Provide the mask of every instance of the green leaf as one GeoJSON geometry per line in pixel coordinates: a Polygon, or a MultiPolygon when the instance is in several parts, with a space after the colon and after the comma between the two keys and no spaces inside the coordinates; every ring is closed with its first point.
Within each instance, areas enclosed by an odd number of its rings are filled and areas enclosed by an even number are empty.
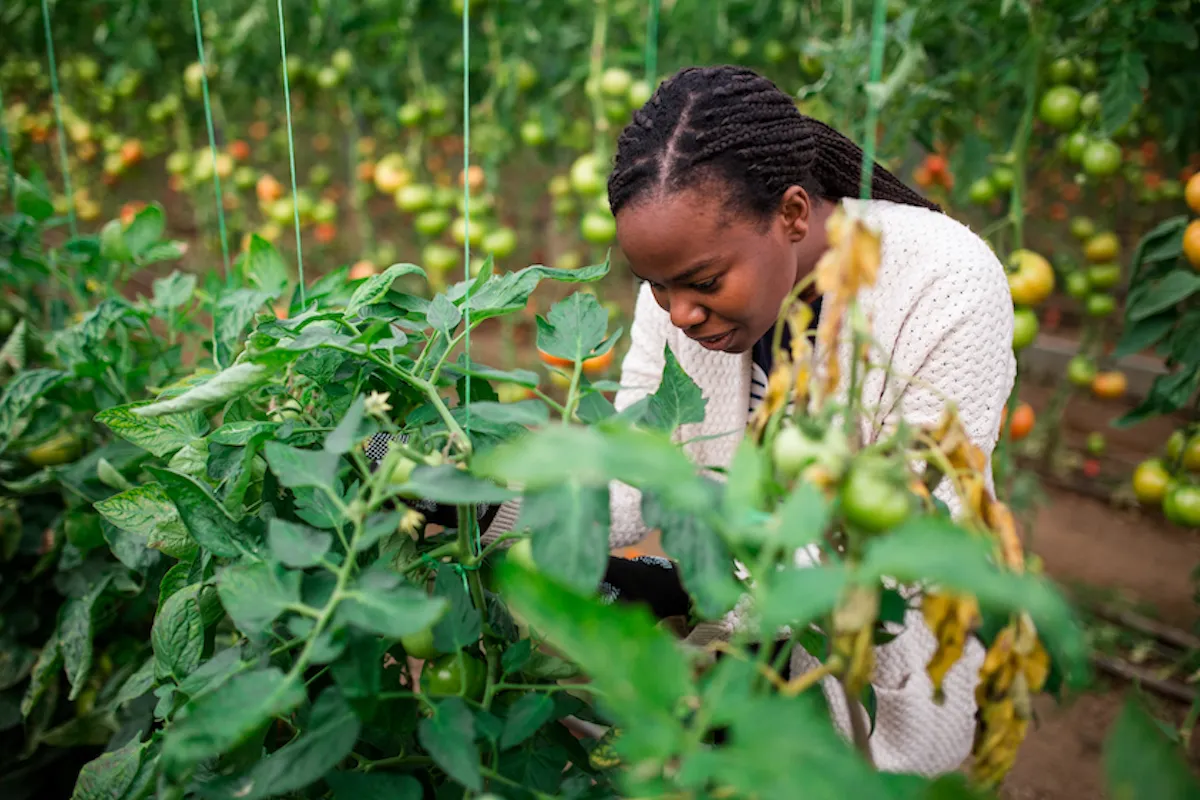
{"type": "Polygon", "coordinates": [[[1176,314],[1172,311],[1166,311],[1159,314],[1150,316],[1134,321],[1129,321],[1125,326],[1113,354],[1113,358],[1123,358],[1140,352],[1156,344],[1163,339],[1172,328],[1175,322],[1176,314]]]}
{"type": "Polygon", "coordinates": [[[379,772],[366,773],[356,772],[335,772],[326,775],[325,780],[333,792],[333,800],[423,800],[424,791],[420,783],[412,776],[379,772]]]}
{"type": "Polygon", "coordinates": [[[615,343],[615,336],[605,340],[608,318],[608,314],[593,294],[574,293],[552,306],[546,318],[537,317],[537,348],[551,355],[578,363],[594,355],[601,355],[609,350],[615,343]]]}
{"type": "Polygon", "coordinates": [[[151,302],[157,311],[163,314],[178,308],[191,299],[196,290],[196,277],[190,272],[180,272],[176,271],[163,278],[155,278],[154,287],[154,298],[151,302]]]}
{"type": "Polygon", "coordinates": [[[520,744],[531,736],[552,718],[555,708],[555,703],[548,695],[532,692],[523,696],[509,709],[500,743],[501,749],[507,749],[520,744]]]}
{"type": "Polygon", "coordinates": [[[542,399],[533,398],[514,402],[506,403],[487,401],[471,402],[469,406],[469,418],[472,425],[481,421],[500,426],[509,425],[519,425],[523,427],[533,427],[546,424],[549,419],[549,408],[542,399]]]}
{"type": "Polygon", "coordinates": [[[773,572],[766,576],[760,596],[756,602],[756,609],[761,619],[761,625],[764,630],[771,631],[787,626],[800,628],[831,612],[835,608],[847,581],[847,570],[840,565],[825,565],[806,568],[794,568],[773,572]]]}
{"type": "Polygon", "coordinates": [[[562,587],[548,578],[506,561],[496,567],[503,594],[517,614],[544,636],[555,650],[580,665],[588,674],[606,713],[622,731],[631,751],[648,760],[666,759],[674,755],[683,744],[686,735],[677,715],[685,698],[693,693],[689,663],[670,634],[658,627],[650,612],[639,606],[612,606],[562,587]]]}
{"type": "Polygon", "coordinates": [[[130,222],[124,232],[124,238],[130,251],[136,259],[140,259],[150,247],[160,241],[165,232],[166,226],[166,219],[160,204],[152,203],[141,209],[130,222]]]}
{"type": "Polygon", "coordinates": [[[664,368],[659,386],[649,398],[646,423],[650,426],[663,431],[672,432],[682,425],[703,422],[706,410],[706,402],[699,387],[684,371],[668,345],[664,345],[664,368]]]}
{"type": "Polygon", "coordinates": [[[288,488],[308,487],[332,490],[341,456],[336,453],[301,449],[288,446],[276,441],[268,441],[264,447],[264,454],[272,471],[282,485],[288,488]]]}
{"type": "Polygon", "coordinates": [[[257,537],[233,520],[207,489],[192,477],[172,470],[151,467],[147,469],[172,500],[186,528],[196,542],[215,556],[231,558],[256,552],[259,548],[257,537]]]}
{"type": "Polygon", "coordinates": [[[238,260],[237,265],[241,272],[250,283],[273,298],[278,297],[286,290],[290,280],[289,270],[278,250],[269,242],[256,233],[250,235],[248,250],[238,260]]]}
{"type": "Polygon", "coordinates": [[[345,600],[337,607],[340,620],[365,630],[394,638],[398,638],[416,633],[434,624],[446,610],[447,605],[444,600],[432,597],[409,585],[401,585],[401,578],[394,573],[377,570],[363,574],[355,584],[344,592],[345,600]]]}
{"type": "Polygon", "coordinates": [[[129,532],[117,527],[106,521],[100,521],[95,515],[89,515],[90,519],[100,522],[100,527],[104,539],[115,557],[130,570],[142,575],[159,561],[160,557],[158,552],[148,547],[148,541],[143,537],[129,532]]]}
{"type": "Polygon", "coordinates": [[[467,303],[473,325],[493,317],[524,309],[529,298],[542,280],[546,278],[568,283],[582,283],[598,281],[609,272],[609,264],[607,257],[604,263],[571,270],[557,269],[536,265],[514,272],[504,273],[486,282],[478,291],[473,291],[467,303]]]}
{"type": "Polygon", "coordinates": [[[501,662],[502,677],[520,671],[530,659],[532,652],[532,641],[528,639],[521,639],[503,651],[501,662]]]}
{"type": "Polygon", "coordinates": [[[448,505],[502,503],[517,497],[516,493],[475,477],[450,464],[435,466],[422,465],[413,470],[408,482],[398,489],[401,496],[416,497],[448,505]]]}
{"type": "Polygon", "coordinates": [[[199,666],[204,646],[204,623],[199,598],[201,584],[194,584],[174,592],[158,610],[151,631],[151,643],[155,656],[155,674],[161,679],[172,678],[179,680],[187,676],[199,666]]]}
{"type": "Polygon", "coordinates": [[[193,699],[197,698],[221,685],[227,680],[250,666],[242,661],[241,647],[233,646],[220,651],[178,683],[179,693],[193,699]]]}
{"type": "Polygon", "coordinates": [[[356,289],[348,302],[344,313],[347,318],[356,314],[364,307],[380,301],[386,294],[395,280],[405,275],[418,274],[424,277],[426,273],[419,266],[412,264],[394,264],[379,274],[372,276],[356,289]]]}
{"type": "Polygon", "coordinates": [[[155,684],[155,660],[152,656],[145,659],[139,668],[134,672],[123,682],[114,702],[117,706],[121,706],[144,695],[153,689],[155,684]]]}
{"type": "Polygon", "coordinates": [[[1150,317],[1174,306],[1186,299],[1200,289],[1200,275],[1189,269],[1180,268],[1173,271],[1138,297],[1126,310],[1126,319],[1135,322],[1150,317]]]}
{"type": "Polygon", "coordinates": [[[151,418],[136,413],[137,408],[149,405],[145,402],[107,408],[96,415],[95,420],[106,426],[122,438],[160,458],[167,458],[182,447],[203,436],[208,427],[206,418],[198,413],[180,413],[157,415],[151,418]]]}
{"type": "Polygon", "coordinates": [[[271,667],[235,676],[222,686],[190,703],[166,730],[163,741],[162,758],[169,770],[177,771],[230,751],[244,742],[273,718],[290,712],[303,703],[306,697],[302,682],[286,677],[278,668],[271,667]]]}
{"type": "Polygon", "coordinates": [[[71,800],[120,800],[133,785],[137,775],[145,746],[134,737],[118,750],[106,752],[86,764],[81,768],[71,796],[71,800]]]}
{"type": "Polygon", "coordinates": [[[324,443],[324,450],[328,453],[340,455],[350,452],[356,444],[363,439],[360,430],[364,418],[365,398],[360,395],[353,402],[336,427],[327,436],[324,443]]]}
{"type": "Polygon", "coordinates": [[[83,596],[68,598],[61,610],[57,633],[59,650],[71,689],[68,699],[74,701],[84,689],[91,672],[93,657],[93,643],[97,603],[113,579],[110,573],[93,584],[83,596]]]}
{"type": "Polygon", "coordinates": [[[740,538],[756,535],[757,523],[760,518],[765,516],[762,512],[765,499],[764,488],[769,467],[765,451],[757,446],[751,438],[743,438],[739,444],[727,472],[727,478],[722,495],[722,511],[740,538]]]}
{"type": "Polygon", "coordinates": [[[16,425],[20,419],[46,392],[62,383],[69,377],[69,373],[48,369],[35,369],[22,372],[7,380],[3,395],[0,395],[0,453],[17,434],[16,425]]]}
{"type": "Polygon", "coordinates": [[[1123,51],[1102,83],[1100,130],[1107,136],[1112,136],[1128,122],[1142,103],[1143,92],[1149,84],[1149,76],[1143,56],[1138,50],[1130,48],[1123,51]]]}
{"type": "Polygon", "coordinates": [[[264,434],[271,435],[280,427],[281,423],[253,420],[243,420],[227,423],[216,429],[206,437],[210,443],[240,447],[248,445],[252,440],[264,434]]]}
{"type": "Polygon", "coordinates": [[[222,295],[218,301],[214,312],[217,353],[222,364],[231,362],[234,347],[260,308],[274,297],[271,293],[252,289],[245,288],[234,290],[222,295]]]}
{"type": "Polygon", "coordinates": [[[432,300],[426,314],[426,320],[433,328],[447,338],[451,338],[453,330],[457,327],[462,320],[462,312],[445,294],[439,293],[432,300]]]}
{"type": "Polygon", "coordinates": [[[196,411],[240,397],[264,383],[270,376],[270,370],[260,364],[242,363],[233,366],[192,387],[182,394],[135,408],[133,413],[142,417],[152,417],[196,411]]]}
{"type": "Polygon", "coordinates": [[[262,634],[290,605],[300,602],[300,573],[278,570],[267,563],[254,562],[246,564],[238,564],[225,568],[220,575],[217,588],[222,604],[239,630],[248,635],[262,634]]]}
{"type": "Polygon", "coordinates": [[[245,776],[232,780],[228,788],[228,797],[243,800],[256,800],[284,795],[300,790],[321,779],[351,753],[360,731],[360,724],[353,711],[336,687],[329,687],[317,698],[301,735],[257,763],[245,776]]]}
{"type": "Polygon", "coordinates": [[[482,790],[482,777],[479,771],[479,753],[475,741],[475,722],[473,714],[461,698],[451,697],[434,704],[431,717],[421,720],[418,729],[418,738],[422,747],[428,752],[438,766],[450,777],[467,788],[477,792],[482,790]]]}
{"type": "Polygon", "coordinates": [[[645,524],[651,528],[661,530],[662,549],[676,561],[684,587],[695,599],[699,613],[709,619],[718,618],[733,608],[742,593],[734,573],[733,557],[720,537],[699,515],[703,507],[695,507],[693,512],[681,511],[668,506],[654,493],[645,492],[642,499],[642,513],[645,524]]]}
{"type": "Polygon", "coordinates": [[[27,718],[38,702],[56,681],[58,670],[62,662],[62,655],[59,644],[59,634],[56,628],[44,645],[32,669],[27,687],[21,703],[21,715],[27,718]]]}
{"type": "Polygon", "coordinates": [[[768,525],[774,541],[789,548],[801,548],[820,542],[829,524],[831,517],[830,503],[816,486],[806,481],[800,481],[780,505],[773,520],[768,525]]]}
{"type": "Polygon", "coordinates": [[[1082,685],[1088,677],[1088,649],[1079,619],[1071,606],[1047,580],[1030,574],[1018,574],[998,569],[992,561],[990,545],[945,519],[928,517],[911,520],[886,537],[870,540],[857,577],[870,583],[889,576],[901,583],[928,581],[946,589],[970,592],[978,598],[981,607],[1012,611],[1024,610],[1029,613],[1048,649],[1059,658],[1071,685],[1082,685]]]}
{"type": "Polygon", "coordinates": [[[446,604],[446,610],[433,629],[433,645],[440,652],[450,653],[455,652],[478,641],[481,633],[482,623],[481,613],[473,604],[462,577],[449,564],[440,564],[436,570],[433,589],[433,595],[446,604]]]}
{"type": "Polygon", "coordinates": [[[1148,394],[1141,404],[1110,424],[1117,428],[1127,428],[1149,418],[1173,413],[1186,405],[1200,386],[1200,370],[1184,367],[1172,373],[1156,377],[1148,394]]]}
{"type": "Polygon", "coordinates": [[[506,371],[473,362],[468,360],[466,354],[462,354],[453,366],[445,367],[444,372],[448,375],[454,375],[461,376],[469,374],[472,378],[479,378],[500,383],[509,383],[530,388],[537,387],[540,378],[536,372],[520,369],[506,371]]]}
{"type": "Polygon", "coordinates": [[[0,651],[0,691],[7,690],[22,682],[30,673],[37,659],[37,653],[32,649],[21,645],[9,644],[6,648],[0,651]]]}
{"type": "Polygon", "coordinates": [[[118,262],[129,262],[133,260],[133,255],[124,236],[123,224],[120,219],[112,219],[103,226],[100,233],[100,254],[103,259],[118,262]]]}
{"type": "Polygon", "coordinates": [[[112,496],[95,504],[95,509],[111,524],[145,541],[146,546],[160,551],[169,556],[183,560],[191,560],[196,555],[197,543],[191,538],[175,505],[167,495],[162,485],[158,483],[147,483],[112,496]]]}
{"type": "Polygon", "coordinates": [[[268,530],[268,542],[272,555],[286,566],[296,568],[306,568],[318,564],[331,547],[333,539],[331,534],[278,518],[271,518],[268,530]]]}
{"type": "Polygon", "coordinates": [[[1168,739],[1139,701],[1135,692],[1131,691],[1119,716],[1104,743],[1104,766],[1110,797],[1122,800],[1182,800],[1200,797],[1200,783],[1188,768],[1184,753],[1168,739]]]}
{"type": "Polygon", "coordinates": [[[603,577],[608,562],[610,515],[608,486],[586,487],[574,481],[567,481],[558,486],[527,493],[522,501],[517,529],[528,527],[533,531],[532,542],[533,559],[547,575],[580,592],[593,592],[603,577]]]}
{"type": "Polygon", "coordinates": [[[39,188],[22,176],[15,175],[13,187],[16,210],[30,217],[39,222],[43,222],[54,215],[54,205],[39,188]]]}

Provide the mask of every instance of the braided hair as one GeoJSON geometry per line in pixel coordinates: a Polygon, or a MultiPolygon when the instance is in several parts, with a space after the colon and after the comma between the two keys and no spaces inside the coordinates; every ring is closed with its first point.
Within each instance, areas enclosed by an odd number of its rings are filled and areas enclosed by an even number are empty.
{"type": "MultiPolygon", "coordinates": [[[[859,195],[864,152],[856,144],[836,130],[799,112],[792,98],[767,79],[746,68],[733,66],[687,67],[663,82],[620,135],[613,169],[608,180],[609,203],[613,214],[637,199],[659,192],[671,193],[719,178],[727,195],[728,208],[765,220],[775,209],[789,186],[799,185],[812,196],[836,200],[859,195]]],[[[873,167],[871,198],[940,210],[877,163],[873,167]]]]}

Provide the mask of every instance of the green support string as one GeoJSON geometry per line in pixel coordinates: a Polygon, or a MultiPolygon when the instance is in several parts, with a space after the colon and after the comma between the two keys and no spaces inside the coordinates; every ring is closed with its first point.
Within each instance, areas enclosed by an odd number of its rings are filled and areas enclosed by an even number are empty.
{"type": "MultiPolygon", "coordinates": [[[[227,231],[226,227],[220,178],[217,167],[218,156],[210,97],[207,68],[198,0],[192,0],[192,8],[199,62],[201,67],[202,91],[207,130],[213,167],[214,190],[223,260],[225,281],[228,282],[231,270],[227,231]]],[[[218,358],[214,339],[214,359],[218,358]]]]}
{"type": "Polygon", "coordinates": [[[656,85],[657,66],[658,54],[657,46],[660,0],[650,0],[647,18],[647,26],[645,52],[645,78],[652,88],[656,85]]]}
{"type": "Polygon", "coordinates": [[[879,103],[871,96],[871,89],[878,86],[881,79],[884,53],[886,18],[887,5],[885,0],[875,0],[873,10],[871,47],[870,52],[866,123],[860,195],[862,199],[870,199],[872,190],[873,167],[876,148],[876,130],[879,112],[879,103]]]}
{"type": "Polygon", "coordinates": [[[286,124],[291,179],[293,214],[297,256],[300,304],[305,306],[305,284],[300,225],[297,197],[297,184],[294,140],[290,100],[290,90],[287,66],[287,53],[282,0],[276,0],[279,25],[281,64],[285,102],[286,124]]]}
{"type": "MultiPolygon", "coordinates": [[[[466,363],[470,364],[470,337],[471,325],[470,310],[472,279],[471,275],[470,226],[470,183],[469,178],[470,156],[470,63],[469,2],[464,2],[462,14],[463,80],[463,181],[464,213],[464,278],[467,290],[463,305],[464,328],[464,356],[466,363]]],[[[465,376],[464,408],[465,414],[463,425],[464,432],[469,436],[470,425],[471,376],[469,370],[465,376]]],[[[472,529],[471,539],[473,555],[482,551],[481,534],[476,516],[472,515],[471,523],[472,529]]]]}
{"type": "Polygon", "coordinates": [[[45,37],[47,48],[54,107],[58,133],[59,155],[67,200],[69,230],[73,238],[78,234],[66,141],[65,127],[63,120],[61,96],[51,30],[48,0],[42,0],[41,5],[45,37]]]}
{"type": "Polygon", "coordinates": [[[0,89],[0,149],[4,153],[6,168],[6,182],[8,195],[15,199],[15,161],[6,126],[4,122],[5,114],[5,108],[2,89],[0,89]]]}

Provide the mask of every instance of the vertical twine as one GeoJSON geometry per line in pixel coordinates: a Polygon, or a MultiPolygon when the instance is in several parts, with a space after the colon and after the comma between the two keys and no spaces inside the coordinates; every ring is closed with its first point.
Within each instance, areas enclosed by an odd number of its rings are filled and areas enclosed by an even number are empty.
{"type": "MultiPolygon", "coordinates": [[[[472,280],[471,272],[470,225],[471,212],[469,171],[470,165],[470,35],[469,30],[470,2],[463,2],[461,35],[463,54],[463,175],[464,221],[464,278],[467,290],[463,305],[464,327],[464,356],[466,363],[470,364],[470,337],[471,323],[470,312],[472,280]]],[[[464,395],[465,417],[463,423],[464,432],[469,436],[470,424],[471,377],[468,371],[465,377],[465,388],[464,395]]],[[[472,528],[471,542],[474,554],[481,552],[482,544],[477,515],[471,514],[470,524],[472,528]]]]}
{"type": "Polygon", "coordinates": [[[660,0],[650,0],[647,19],[647,26],[645,52],[645,79],[653,87],[656,83],[658,52],[657,48],[660,0]]]}
{"type": "Polygon", "coordinates": [[[299,292],[301,306],[305,306],[305,284],[300,224],[297,197],[297,184],[294,139],[290,100],[290,89],[287,65],[287,55],[285,29],[282,0],[277,0],[276,4],[278,17],[281,59],[285,105],[287,135],[292,195],[293,215],[298,268],[299,292]]]}
{"type": "Polygon", "coordinates": [[[6,126],[4,125],[5,109],[2,87],[0,89],[0,149],[4,154],[6,169],[6,184],[8,195],[15,200],[15,161],[6,126]]]}
{"type": "MultiPolygon", "coordinates": [[[[876,149],[876,131],[880,105],[869,90],[867,100],[866,129],[863,148],[864,152],[860,194],[862,199],[870,199],[872,192],[873,167],[876,149]]],[[[877,87],[881,78],[884,52],[887,4],[885,0],[875,0],[873,9],[872,32],[868,87],[877,87]]]]}
{"type": "Polygon", "coordinates": [[[78,234],[73,193],[62,110],[62,103],[52,36],[48,0],[41,0],[41,7],[44,31],[48,55],[48,61],[58,135],[58,146],[60,163],[67,200],[69,230],[73,237],[78,234]]]}

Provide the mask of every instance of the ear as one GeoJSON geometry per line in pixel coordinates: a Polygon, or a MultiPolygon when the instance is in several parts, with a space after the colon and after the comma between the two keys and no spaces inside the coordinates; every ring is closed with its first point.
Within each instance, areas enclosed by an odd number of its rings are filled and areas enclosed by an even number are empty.
{"type": "Polygon", "coordinates": [[[794,185],[786,190],[780,204],[779,216],[789,239],[793,243],[801,241],[809,234],[809,225],[813,210],[812,199],[803,187],[794,185]]]}

